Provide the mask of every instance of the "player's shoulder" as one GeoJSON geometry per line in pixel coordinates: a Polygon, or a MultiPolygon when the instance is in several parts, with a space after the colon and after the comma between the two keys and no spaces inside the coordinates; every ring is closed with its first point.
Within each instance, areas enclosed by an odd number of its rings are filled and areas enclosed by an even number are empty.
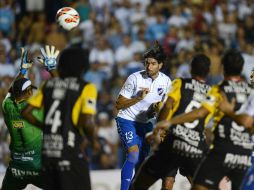
{"type": "Polygon", "coordinates": [[[4,110],[8,109],[8,107],[12,106],[14,102],[11,97],[9,93],[8,93],[4,100],[3,99],[2,106],[3,111],[4,110]]]}
{"type": "Polygon", "coordinates": [[[158,74],[159,79],[167,83],[170,82],[171,83],[172,82],[170,78],[170,77],[165,74],[161,72],[159,72],[159,76],[158,74]]]}
{"type": "Polygon", "coordinates": [[[96,90],[96,85],[93,83],[88,82],[84,82],[83,84],[83,88],[84,88],[92,90],[96,90]]]}
{"type": "Polygon", "coordinates": [[[138,71],[133,73],[128,76],[130,77],[141,77],[145,75],[146,74],[145,70],[140,70],[142,71],[138,71]]]}
{"type": "Polygon", "coordinates": [[[135,72],[131,74],[127,77],[128,82],[129,81],[134,81],[134,82],[141,79],[142,78],[144,78],[145,71],[143,70],[135,72]]]}
{"type": "Polygon", "coordinates": [[[183,83],[183,79],[181,78],[177,78],[173,80],[172,83],[173,87],[175,85],[181,85],[183,83]]]}
{"type": "Polygon", "coordinates": [[[82,97],[87,96],[95,96],[96,98],[97,94],[97,88],[95,84],[94,83],[86,82],[81,83],[83,84],[81,95],[82,97]]]}
{"type": "Polygon", "coordinates": [[[166,78],[166,79],[170,79],[171,78],[162,72],[159,72],[159,77],[166,78]]]}

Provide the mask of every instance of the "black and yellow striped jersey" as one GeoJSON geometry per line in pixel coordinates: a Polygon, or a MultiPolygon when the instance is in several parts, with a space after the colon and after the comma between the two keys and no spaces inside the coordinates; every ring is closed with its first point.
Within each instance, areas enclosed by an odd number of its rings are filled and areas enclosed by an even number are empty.
{"type": "Polygon", "coordinates": [[[77,156],[80,152],[80,145],[82,138],[79,127],[77,127],[79,118],[81,114],[90,114],[94,115],[96,112],[96,107],[97,91],[95,85],[79,80],[76,78],[67,78],[63,79],[59,78],[53,78],[45,83],[38,91],[36,95],[31,98],[28,103],[33,106],[39,108],[44,107],[44,126],[43,131],[44,135],[43,146],[43,156],[50,158],[69,158],[72,156],[77,156]]]}
{"type": "MultiPolygon", "coordinates": [[[[206,98],[206,95],[210,88],[210,86],[201,81],[197,80],[193,78],[187,79],[177,79],[173,81],[171,90],[167,95],[174,100],[174,106],[172,112],[169,113],[167,120],[170,120],[171,117],[184,113],[186,113],[198,108],[201,106],[201,102],[206,98]]],[[[173,150],[185,155],[186,156],[197,157],[201,157],[205,148],[207,150],[207,146],[205,142],[204,129],[205,124],[206,120],[205,119],[196,120],[190,123],[179,124],[171,126],[169,132],[168,137],[171,138],[173,137],[175,139],[173,142],[173,150]],[[190,148],[184,148],[188,146],[190,148]]]]}
{"type": "Polygon", "coordinates": [[[234,98],[236,102],[234,110],[236,112],[240,109],[241,105],[245,102],[252,91],[252,88],[245,81],[239,80],[235,81],[231,80],[224,80],[221,84],[213,86],[211,90],[209,91],[208,96],[209,98],[202,104],[210,113],[213,117],[213,124],[214,122],[213,131],[215,138],[213,144],[214,150],[223,153],[228,152],[238,154],[250,154],[252,147],[250,130],[238,125],[237,123],[220,111],[219,112],[218,107],[219,103],[222,98],[222,94],[225,94],[228,100],[230,101],[234,98]]]}

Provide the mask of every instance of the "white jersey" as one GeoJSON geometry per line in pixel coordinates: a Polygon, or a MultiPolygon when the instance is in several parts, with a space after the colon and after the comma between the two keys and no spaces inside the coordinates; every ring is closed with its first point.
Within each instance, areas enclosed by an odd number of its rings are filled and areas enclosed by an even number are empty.
{"type": "MultiPolygon", "coordinates": [[[[254,117],[254,94],[252,93],[244,103],[241,107],[239,111],[238,110],[237,114],[247,114],[253,117],[254,117]]],[[[252,135],[252,142],[254,145],[254,135],[252,135]]],[[[254,152],[253,150],[252,155],[254,158],[254,152]]]]}
{"type": "Polygon", "coordinates": [[[129,120],[138,122],[145,123],[149,122],[149,118],[147,116],[147,112],[149,107],[154,103],[164,101],[171,85],[171,81],[169,77],[164,74],[160,72],[157,78],[153,80],[152,78],[148,77],[148,76],[144,70],[132,74],[128,77],[126,81],[119,94],[123,96],[128,99],[130,99],[138,95],[138,93],[144,88],[148,88],[150,92],[146,95],[144,99],[129,107],[124,109],[119,110],[118,117],[129,120]]]}
{"type": "Polygon", "coordinates": [[[241,107],[239,111],[236,113],[244,113],[249,115],[253,117],[254,117],[254,94],[251,94],[241,107]]]}

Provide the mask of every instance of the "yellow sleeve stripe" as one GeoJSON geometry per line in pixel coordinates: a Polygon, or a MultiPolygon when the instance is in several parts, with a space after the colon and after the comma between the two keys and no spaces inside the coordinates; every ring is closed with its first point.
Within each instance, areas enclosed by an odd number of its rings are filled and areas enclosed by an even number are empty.
{"type": "Polygon", "coordinates": [[[206,118],[205,123],[206,126],[211,118],[212,120],[213,118],[213,130],[217,125],[217,124],[221,119],[223,117],[224,113],[219,111],[218,108],[220,102],[222,98],[222,97],[219,86],[218,85],[214,85],[210,90],[207,95],[207,97],[206,101],[202,102],[202,106],[207,109],[210,113],[209,114],[206,118]]]}
{"type": "Polygon", "coordinates": [[[28,104],[32,105],[33,107],[40,108],[42,107],[43,99],[43,95],[42,91],[43,85],[37,92],[35,95],[28,99],[28,104]]]}
{"type": "Polygon", "coordinates": [[[180,79],[175,79],[172,83],[171,89],[170,90],[168,94],[168,97],[170,97],[176,101],[176,102],[180,101],[181,97],[181,92],[182,80],[180,79]]]}
{"type": "Polygon", "coordinates": [[[96,113],[96,108],[97,92],[96,88],[94,84],[88,83],[83,89],[81,94],[75,103],[73,108],[72,115],[72,120],[75,126],[76,125],[77,125],[80,114],[88,114],[95,115],[96,113]]]}
{"type": "Polygon", "coordinates": [[[169,111],[169,113],[166,119],[166,120],[170,120],[172,116],[178,108],[180,103],[181,96],[181,92],[182,80],[180,79],[175,79],[172,84],[171,88],[168,94],[168,97],[172,98],[174,101],[173,109],[169,111]]]}
{"type": "Polygon", "coordinates": [[[215,110],[214,105],[212,105],[206,102],[202,102],[202,104],[201,105],[205,108],[211,113],[214,113],[214,108],[215,110]]]}

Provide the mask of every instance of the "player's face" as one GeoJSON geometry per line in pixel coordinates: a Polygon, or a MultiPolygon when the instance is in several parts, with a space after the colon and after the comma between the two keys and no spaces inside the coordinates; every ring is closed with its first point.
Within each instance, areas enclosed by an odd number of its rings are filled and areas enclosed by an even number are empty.
{"type": "Polygon", "coordinates": [[[254,85],[254,69],[251,73],[250,77],[250,81],[252,85],[253,87],[254,85]]]}
{"type": "Polygon", "coordinates": [[[158,63],[158,61],[156,59],[152,58],[147,58],[145,61],[145,67],[147,74],[151,77],[156,76],[160,70],[162,66],[162,63],[158,63]]]}
{"type": "Polygon", "coordinates": [[[30,87],[28,87],[25,94],[25,99],[30,99],[28,98],[32,97],[33,93],[33,89],[30,87]]]}

